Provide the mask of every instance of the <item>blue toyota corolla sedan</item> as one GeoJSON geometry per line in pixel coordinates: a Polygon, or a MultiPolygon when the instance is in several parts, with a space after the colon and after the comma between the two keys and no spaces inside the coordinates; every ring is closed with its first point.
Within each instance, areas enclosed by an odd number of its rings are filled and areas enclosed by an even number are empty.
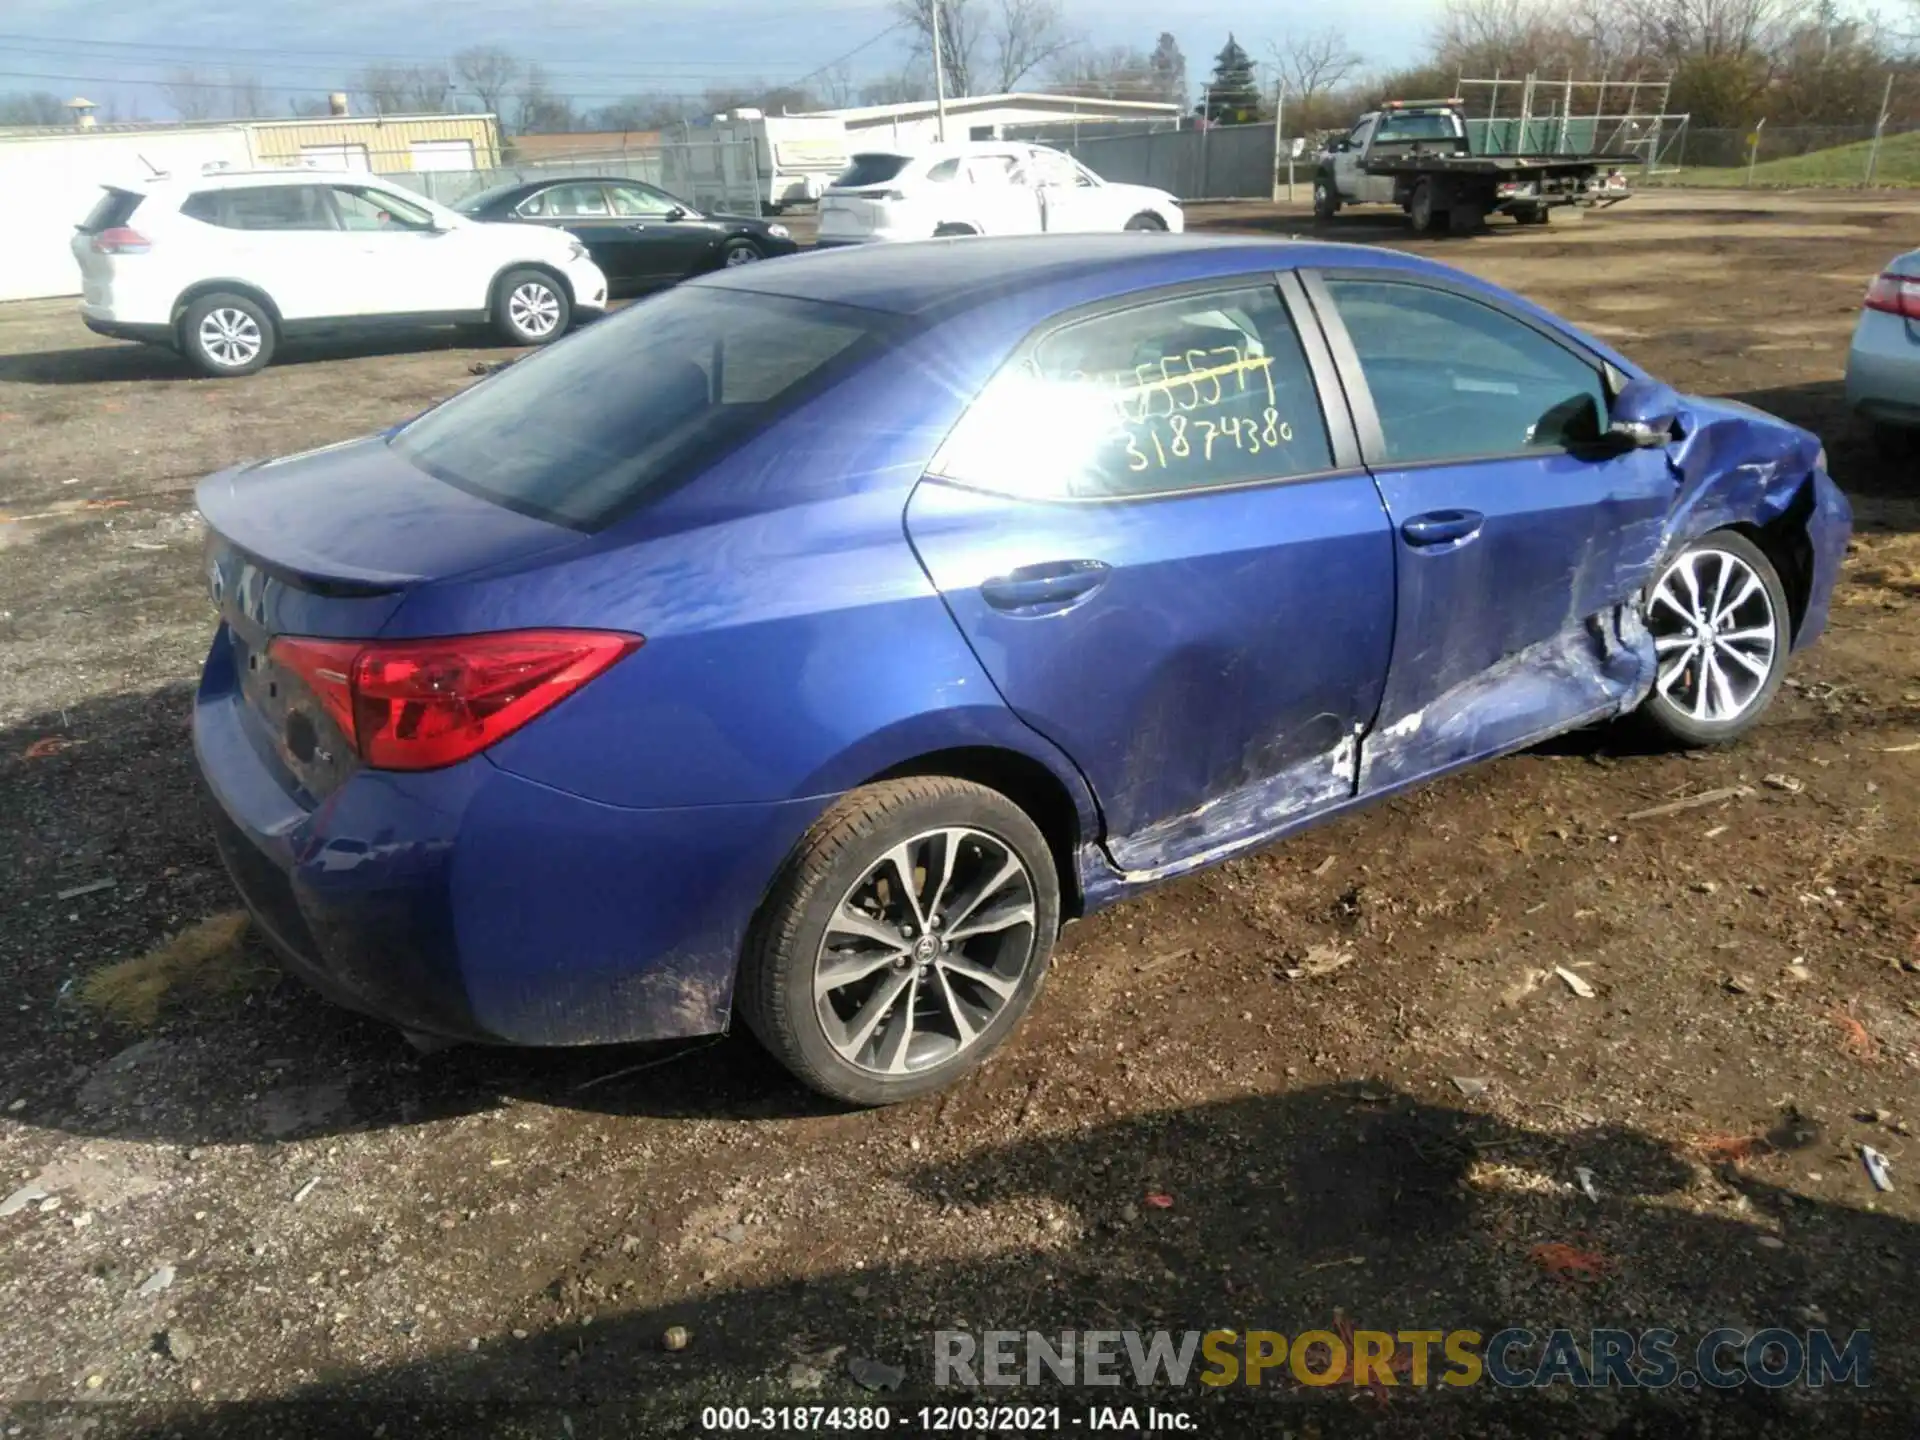
{"type": "Polygon", "coordinates": [[[1815,436],[1738,404],[1684,396],[1534,305],[1441,265],[1383,250],[1226,237],[1125,235],[936,241],[775,261],[700,279],[533,355],[387,434],[210,477],[200,489],[219,624],[196,703],[194,738],[231,875],[288,968],[339,1001],[424,1035],[539,1046],[717,1033],[737,1014],[803,1082],[849,1102],[887,1103],[947,1084],[1000,1046],[1040,989],[1062,921],[1470,763],[1629,712],[1684,746],[1732,740],[1768,707],[1791,652],[1820,634],[1851,519],[1815,436]]]}

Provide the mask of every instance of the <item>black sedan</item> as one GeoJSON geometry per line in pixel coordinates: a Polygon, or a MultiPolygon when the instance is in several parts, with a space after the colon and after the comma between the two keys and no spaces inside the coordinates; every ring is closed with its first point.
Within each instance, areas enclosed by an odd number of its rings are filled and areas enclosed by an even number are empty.
{"type": "Polygon", "coordinates": [[[584,244],[616,293],[631,294],[665,287],[699,273],[795,252],[798,247],[785,226],[756,218],[704,213],[660,189],[626,177],[574,177],[516,183],[476,194],[455,208],[478,221],[544,225],[569,231],[584,244]]]}

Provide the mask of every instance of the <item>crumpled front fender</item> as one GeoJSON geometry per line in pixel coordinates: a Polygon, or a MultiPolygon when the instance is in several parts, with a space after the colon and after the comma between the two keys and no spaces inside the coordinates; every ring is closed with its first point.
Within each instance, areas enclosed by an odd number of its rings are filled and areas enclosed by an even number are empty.
{"type": "Polygon", "coordinates": [[[1683,435],[1667,452],[1678,484],[1653,573],[1657,575],[1688,543],[1713,530],[1739,525],[1804,531],[1810,548],[1811,570],[1805,606],[1794,632],[1795,650],[1817,638],[1825,628],[1829,602],[1851,534],[1851,506],[1825,469],[1820,437],[1758,410],[1730,400],[1690,399],[1678,418],[1683,435]]]}

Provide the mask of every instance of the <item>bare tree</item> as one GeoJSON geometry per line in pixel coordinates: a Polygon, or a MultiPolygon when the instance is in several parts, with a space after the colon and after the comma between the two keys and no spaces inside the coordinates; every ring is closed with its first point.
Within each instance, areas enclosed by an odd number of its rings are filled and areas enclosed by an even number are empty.
{"type": "Polygon", "coordinates": [[[863,84],[858,91],[858,102],[867,105],[879,105],[923,102],[933,97],[933,90],[930,74],[923,67],[915,67],[863,84]]]}
{"type": "Polygon", "coordinates": [[[517,133],[561,133],[576,129],[576,120],[570,100],[553,95],[543,68],[536,63],[528,63],[516,96],[516,112],[514,128],[517,133]]]}
{"type": "Polygon", "coordinates": [[[1115,46],[1102,49],[1083,47],[1059,58],[1049,72],[1049,88],[1060,93],[1109,99],[1150,100],[1159,98],[1160,82],[1154,71],[1152,58],[1131,46],[1115,46]]]}
{"type": "Polygon", "coordinates": [[[367,66],[360,74],[356,89],[364,104],[378,114],[442,113],[447,110],[452,96],[452,77],[446,66],[434,65],[395,66],[388,63],[367,66]]]}
{"type": "Polygon", "coordinates": [[[192,122],[212,118],[220,110],[220,87],[200,72],[190,67],[174,67],[160,87],[170,107],[181,121],[192,122]]]}
{"type": "Polygon", "coordinates": [[[221,102],[218,112],[236,118],[257,118],[267,115],[270,103],[266,88],[257,74],[229,70],[225,86],[220,93],[221,102]]]}
{"type": "Polygon", "coordinates": [[[521,69],[518,61],[503,49],[491,46],[477,46],[462,50],[453,57],[454,74],[473,96],[482,111],[498,115],[521,69]]]}
{"type": "Polygon", "coordinates": [[[895,0],[895,13],[913,34],[913,52],[916,62],[927,64],[932,53],[935,27],[939,27],[941,57],[946,90],[951,97],[973,94],[974,65],[982,52],[982,0],[895,0]]]}
{"type": "Polygon", "coordinates": [[[68,123],[71,117],[64,103],[57,95],[47,92],[16,92],[0,97],[0,125],[17,126],[56,126],[68,123]]]}
{"type": "Polygon", "coordinates": [[[1348,43],[1343,33],[1337,28],[1330,27],[1307,35],[1290,35],[1278,44],[1270,47],[1271,60],[1284,83],[1290,103],[1295,99],[1308,103],[1345,85],[1359,72],[1364,60],[1348,43]]]}
{"type": "Polygon", "coordinates": [[[857,91],[851,66],[843,61],[819,72],[811,78],[818,84],[820,94],[828,108],[838,109],[848,107],[856,103],[857,91]]]}
{"type": "Polygon", "coordinates": [[[1058,0],[1001,0],[991,25],[991,41],[997,92],[1009,92],[1037,69],[1073,49],[1075,41],[1066,29],[1058,0]]]}
{"type": "Polygon", "coordinates": [[[1078,39],[1065,26],[1059,0],[895,0],[895,13],[913,35],[913,53],[917,64],[928,63],[937,14],[947,92],[955,96],[971,95],[983,83],[1005,92],[1045,65],[1072,50],[1078,39]]]}

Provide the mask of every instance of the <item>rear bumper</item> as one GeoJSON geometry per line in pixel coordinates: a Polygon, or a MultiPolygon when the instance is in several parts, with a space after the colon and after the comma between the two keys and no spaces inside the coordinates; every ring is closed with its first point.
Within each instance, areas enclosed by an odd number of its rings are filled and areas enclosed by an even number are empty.
{"type": "Polygon", "coordinates": [[[294,798],[234,699],[217,640],[193,715],[196,760],[212,800],[218,848],[241,897],[289,971],[335,1002],[409,1030],[469,1041],[547,1046],[678,1038],[726,1029],[734,977],[749,921],[782,859],[826,800],[644,811],[604,805],[516,777],[482,757],[443,771],[408,775],[362,770],[311,810],[294,798]]]}
{"type": "Polygon", "coordinates": [[[1849,352],[1846,373],[1846,397],[1849,408],[1883,423],[1920,427],[1920,324],[1896,315],[1875,311],[1862,311],[1849,352]]]}
{"type": "Polygon", "coordinates": [[[171,328],[164,324],[137,323],[117,321],[89,311],[83,306],[80,317],[88,329],[105,337],[165,346],[174,345],[176,338],[171,328]]]}

